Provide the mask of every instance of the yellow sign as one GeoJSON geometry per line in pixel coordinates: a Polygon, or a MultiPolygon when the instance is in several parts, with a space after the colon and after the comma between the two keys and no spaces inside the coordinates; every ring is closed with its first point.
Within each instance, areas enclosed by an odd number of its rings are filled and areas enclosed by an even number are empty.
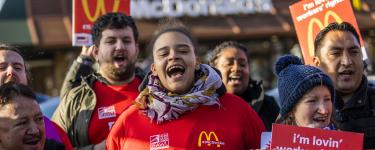
{"type": "MultiPolygon", "coordinates": [[[[208,132],[202,131],[199,136],[198,141],[198,147],[201,147],[202,143],[202,137],[204,134],[204,138],[205,137],[207,141],[211,141],[211,137],[213,136],[214,137],[216,142],[217,142],[217,147],[220,147],[219,140],[217,136],[213,131],[209,132],[209,134],[206,133],[208,132]]],[[[211,142],[208,142],[207,145],[210,146],[211,146],[211,142]]]]}
{"type": "MultiPolygon", "coordinates": [[[[85,14],[89,21],[93,22],[100,16],[105,14],[106,12],[105,4],[105,0],[97,0],[97,2],[94,15],[92,17],[92,13],[91,15],[89,7],[87,0],[82,0],[82,6],[85,14]]],[[[113,9],[112,7],[112,12],[117,12],[119,9],[120,4],[120,0],[114,0],[113,9]]]]}
{"type": "Polygon", "coordinates": [[[307,38],[309,54],[311,56],[315,56],[314,51],[314,42],[313,25],[315,24],[319,27],[320,31],[322,29],[330,23],[329,21],[329,17],[331,16],[339,23],[343,22],[341,18],[334,12],[330,10],[326,12],[324,16],[324,24],[318,19],[317,18],[313,18],[309,21],[308,26],[308,34],[307,38]]]}

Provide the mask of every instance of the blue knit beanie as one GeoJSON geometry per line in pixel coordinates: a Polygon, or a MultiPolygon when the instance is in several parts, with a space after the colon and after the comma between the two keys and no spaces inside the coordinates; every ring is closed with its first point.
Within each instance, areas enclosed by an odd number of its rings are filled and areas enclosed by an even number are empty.
{"type": "Polygon", "coordinates": [[[321,85],[325,85],[329,90],[331,94],[331,99],[334,103],[335,92],[332,80],[318,68],[308,65],[304,65],[298,57],[293,55],[287,55],[279,58],[276,63],[275,68],[278,78],[278,88],[281,107],[280,113],[283,118],[294,108],[297,103],[302,97],[304,94],[316,86],[321,85]]]}

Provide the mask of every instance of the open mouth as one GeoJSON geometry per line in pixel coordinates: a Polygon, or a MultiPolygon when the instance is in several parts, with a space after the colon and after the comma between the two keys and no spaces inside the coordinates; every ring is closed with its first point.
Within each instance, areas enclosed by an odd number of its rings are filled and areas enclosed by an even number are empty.
{"type": "Polygon", "coordinates": [[[328,122],[328,117],[315,117],[314,119],[313,117],[313,121],[320,123],[324,123],[328,122]]]}
{"type": "Polygon", "coordinates": [[[353,75],[354,73],[354,71],[348,70],[343,70],[345,71],[339,72],[339,75],[353,75]]]}
{"type": "Polygon", "coordinates": [[[228,79],[228,82],[238,83],[241,82],[242,77],[240,76],[242,75],[230,75],[228,79]]]}
{"type": "Polygon", "coordinates": [[[180,65],[172,65],[174,66],[170,66],[167,70],[167,73],[168,77],[174,77],[183,75],[185,71],[185,67],[180,65]]]}
{"type": "Polygon", "coordinates": [[[23,143],[27,145],[36,145],[40,142],[40,138],[38,137],[32,137],[24,139],[23,143]]]}
{"type": "Polygon", "coordinates": [[[113,57],[114,61],[119,62],[121,62],[125,60],[125,57],[123,56],[115,56],[113,57]]]}
{"type": "Polygon", "coordinates": [[[351,70],[345,70],[340,72],[339,72],[338,76],[340,80],[347,81],[348,81],[352,80],[352,76],[353,76],[355,72],[351,70]]]}
{"type": "Polygon", "coordinates": [[[126,57],[122,55],[117,55],[119,56],[114,56],[113,59],[114,64],[118,67],[120,67],[124,65],[125,65],[125,63],[126,57]]]}

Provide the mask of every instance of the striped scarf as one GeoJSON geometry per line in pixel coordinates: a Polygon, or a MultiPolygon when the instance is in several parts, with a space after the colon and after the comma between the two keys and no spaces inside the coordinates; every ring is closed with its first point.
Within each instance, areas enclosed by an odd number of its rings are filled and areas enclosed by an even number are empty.
{"type": "Polygon", "coordinates": [[[159,124],[165,121],[169,121],[178,118],[187,111],[191,111],[197,109],[201,105],[216,105],[220,106],[218,99],[219,95],[215,91],[222,86],[222,82],[220,76],[214,69],[209,66],[205,64],[201,64],[199,69],[195,73],[195,78],[196,80],[193,86],[189,92],[185,94],[179,95],[169,92],[162,86],[160,81],[158,77],[151,74],[147,75],[148,81],[145,89],[141,91],[140,95],[136,98],[135,103],[141,110],[144,113],[153,121],[159,124]]]}

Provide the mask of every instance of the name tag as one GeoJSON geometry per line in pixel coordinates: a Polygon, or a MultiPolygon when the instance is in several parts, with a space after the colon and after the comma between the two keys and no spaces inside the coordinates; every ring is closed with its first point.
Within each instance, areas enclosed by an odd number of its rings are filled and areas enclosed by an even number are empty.
{"type": "Polygon", "coordinates": [[[169,148],[169,140],[168,133],[164,133],[162,134],[150,136],[150,150],[157,150],[169,148]]]}
{"type": "Polygon", "coordinates": [[[116,113],[115,108],[114,106],[110,106],[106,107],[102,107],[98,108],[98,115],[99,119],[113,118],[116,117],[116,113]]]}

